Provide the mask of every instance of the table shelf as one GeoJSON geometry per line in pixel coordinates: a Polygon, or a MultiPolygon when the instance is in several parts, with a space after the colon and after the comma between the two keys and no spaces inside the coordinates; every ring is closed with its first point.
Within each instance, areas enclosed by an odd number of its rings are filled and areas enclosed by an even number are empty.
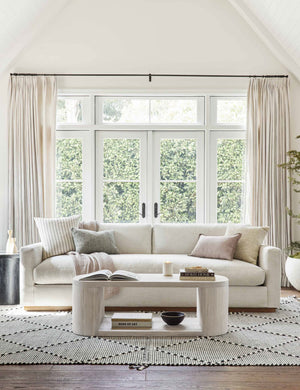
{"type": "Polygon", "coordinates": [[[200,330],[199,321],[197,318],[185,318],[181,324],[174,326],[170,326],[163,322],[162,318],[152,318],[152,328],[146,329],[111,329],[111,317],[104,317],[99,329],[98,328],[97,336],[103,336],[101,337],[110,336],[149,336],[153,335],[158,336],[199,336],[203,335],[201,328],[200,330]]]}

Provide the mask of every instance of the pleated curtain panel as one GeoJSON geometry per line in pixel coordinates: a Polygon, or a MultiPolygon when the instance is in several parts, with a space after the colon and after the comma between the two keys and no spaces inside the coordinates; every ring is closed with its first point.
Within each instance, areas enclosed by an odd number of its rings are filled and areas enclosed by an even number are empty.
{"type": "Polygon", "coordinates": [[[34,217],[53,217],[55,201],[55,135],[57,90],[55,78],[46,76],[11,76],[9,87],[9,111],[8,115],[9,137],[9,226],[14,232],[18,247],[40,241],[34,222],[34,217]]]}
{"type": "MultiPolygon", "coordinates": [[[[285,162],[289,148],[290,124],[289,95],[289,81],[285,78],[281,79],[251,78],[248,90],[248,114],[247,149],[248,179],[247,202],[247,220],[251,225],[269,226],[270,230],[267,239],[267,244],[276,246],[283,249],[289,246],[291,237],[291,220],[285,208],[290,207],[290,185],[287,171],[277,166],[285,162]]],[[[286,257],[283,251],[282,260],[282,286],[287,286],[288,284],[284,269],[286,257]]]]}

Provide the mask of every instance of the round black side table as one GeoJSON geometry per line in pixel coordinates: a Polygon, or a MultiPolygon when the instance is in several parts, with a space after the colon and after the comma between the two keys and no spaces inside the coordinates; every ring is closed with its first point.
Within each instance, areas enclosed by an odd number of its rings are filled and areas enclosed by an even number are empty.
{"type": "Polygon", "coordinates": [[[19,304],[20,300],[19,295],[19,254],[9,254],[4,252],[0,252],[0,305],[12,305],[19,304]]]}

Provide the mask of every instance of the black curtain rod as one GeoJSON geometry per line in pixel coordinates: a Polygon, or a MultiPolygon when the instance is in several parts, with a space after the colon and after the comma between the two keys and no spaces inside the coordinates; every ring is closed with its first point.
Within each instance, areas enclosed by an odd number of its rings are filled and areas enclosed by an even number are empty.
{"type": "Polygon", "coordinates": [[[148,77],[149,82],[151,82],[153,77],[175,77],[198,78],[252,78],[250,77],[257,78],[255,77],[264,78],[288,78],[288,75],[229,75],[217,74],[213,75],[207,74],[209,75],[195,74],[154,74],[156,73],[141,74],[137,73],[135,74],[129,73],[131,74],[103,73],[91,73],[89,74],[83,73],[26,73],[11,73],[10,76],[46,76],[69,77],[148,77]]]}

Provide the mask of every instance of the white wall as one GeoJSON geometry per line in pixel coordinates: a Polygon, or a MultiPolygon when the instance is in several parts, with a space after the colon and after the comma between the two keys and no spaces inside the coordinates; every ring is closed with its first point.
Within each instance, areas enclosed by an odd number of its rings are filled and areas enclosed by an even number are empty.
{"type": "MultiPolygon", "coordinates": [[[[0,201],[0,243],[5,243],[7,226],[7,165],[6,126],[3,114],[6,110],[6,102],[7,78],[10,71],[22,72],[99,73],[202,73],[207,74],[256,74],[287,73],[286,69],[282,66],[226,0],[72,0],[51,24],[44,29],[29,47],[20,55],[0,82],[1,126],[1,141],[0,150],[1,156],[0,177],[2,187],[0,201]]],[[[235,91],[247,88],[248,79],[154,79],[150,84],[147,79],[91,78],[72,78],[60,77],[58,81],[59,88],[96,88],[120,90],[124,88],[146,92],[163,91],[195,91],[212,90],[235,91]]],[[[293,126],[293,134],[300,128],[300,114],[295,102],[300,103],[300,85],[292,78],[292,93],[295,98],[292,102],[293,126]]]]}

